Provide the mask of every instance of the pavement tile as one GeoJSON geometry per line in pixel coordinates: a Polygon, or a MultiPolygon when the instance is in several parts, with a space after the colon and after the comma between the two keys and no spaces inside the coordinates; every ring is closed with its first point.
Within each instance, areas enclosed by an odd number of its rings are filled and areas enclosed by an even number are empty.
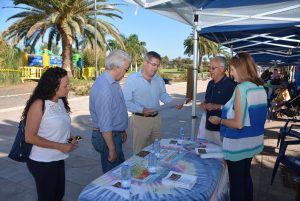
{"type": "MultiPolygon", "coordinates": [[[[18,120],[22,111],[21,109],[6,110],[6,108],[22,105],[24,100],[24,95],[13,101],[4,100],[0,100],[0,192],[0,201],[32,201],[36,200],[35,184],[24,163],[12,162],[7,156],[17,130],[18,120]]],[[[88,107],[88,97],[81,97],[79,98],[71,99],[70,103],[72,111],[72,134],[82,136],[83,138],[78,149],[74,151],[66,161],[66,193],[63,201],[73,201],[77,200],[78,196],[85,186],[102,174],[100,162],[100,155],[93,148],[90,141],[91,135],[91,120],[88,107]]],[[[280,170],[278,171],[273,185],[269,185],[273,168],[278,152],[276,146],[279,127],[283,127],[284,121],[271,121],[266,123],[265,147],[263,153],[259,154],[253,159],[251,173],[253,178],[254,188],[254,201],[295,201],[295,189],[284,187],[280,170]]],[[[161,112],[162,122],[162,132],[164,138],[178,137],[178,132],[180,127],[184,127],[186,136],[190,136],[191,128],[191,103],[180,110],[173,109],[161,112]]],[[[167,85],[167,90],[173,97],[182,97],[186,90],[184,83],[175,83],[177,84],[167,85]]],[[[132,142],[130,132],[128,129],[128,140],[123,147],[125,158],[129,158],[132,154],[132,142]]],[[[198,81],[198,92],[197,99],[199,104],[203,99],[207,83],[208,82],[198,81]]],[[[300,146],[290,147],[287,153],[300,157],[300,146]]],[[[201,111],[197,109],[197,116],[201,117],[201,111]]],[[[199,117],[196,124],[199,125],[199,117]]],[[[3,95],[8,92],[2,92],[3,95]]]]}
{"type": "Polygon", "coordinates": [[[25,186],[20,185],[17,183],[6,179],[0,178],[0,187],[1,185],[0,192],[0,197],[1,201],[13,201],[32,200],[30,201],[36,200],[35,191],[35,189],[30,189],[25,186]]]}

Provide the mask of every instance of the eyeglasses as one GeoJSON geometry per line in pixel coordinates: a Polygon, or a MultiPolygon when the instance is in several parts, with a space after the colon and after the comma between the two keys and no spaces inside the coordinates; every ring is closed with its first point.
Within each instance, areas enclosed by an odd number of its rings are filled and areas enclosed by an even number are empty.
{"type": "Polygon", "coordinates": [[[208,68],[210,69],[208,70],[212,70],[213,71],[219,68],[219,67],[212,66],[208,68]]]}
{"type": "Polygon", "coordinates": [[[154,67],[159,67],[161,65],[159,64],[153,63],[149,61],[146,62],[150,64],[154,67]]]}

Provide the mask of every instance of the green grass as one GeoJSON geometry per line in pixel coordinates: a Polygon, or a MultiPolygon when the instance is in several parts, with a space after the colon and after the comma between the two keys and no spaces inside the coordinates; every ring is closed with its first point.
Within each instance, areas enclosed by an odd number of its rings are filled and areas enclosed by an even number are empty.
{"type": "MultiPolygon", "coordinates": [[[[159,72],[157,73],[159,73],[161,77],[170,79],[174,82],[182,81],[186,81],[187,77],[186,74],[186,70],[181,70],[183,71],[176,69],[165,69],[159,68],[159,72]]],[[[125,78],[129,76],[131,74],[136,72],[134,71],[128,71],[125,76],[125,78]]]]}
{"type": "Polygon", "coordinates": [[[70,81],[71,91],[74,91],[75,93],[75,95],[81,96],[85,96],[89,95],[90,90],[92,85],[94,82],[94,80],[90,80],[76,79],[71,79],[70,81]]]}
{"type": "Polygon", "coordinates": [[[180,74],[184,71],[180,71],[177,69],[160,69],[160,72],[163,73],[178,74],[180,74]]]}
{"type": "Polygon", "coordinates": [[[173,83],[174,82],[186,81],[187,77],[186,74],[186,70],[181,71],[177,69],[159,69],[159,73],[161,77],[169,79],[171,79],[173,83]]]}
{"type": "MultiPolygon", "coordinates": [[[[183,72],[184,71],[181,71],[177,69],[167,69],[159,68],[159,72],[164,73],[179,74],[183,72]]],[[[130,71],[130,70],[125,74],[128,75],[134,73],[135,73],[135,72],[134,68],[133,71],[130,71]]]]}

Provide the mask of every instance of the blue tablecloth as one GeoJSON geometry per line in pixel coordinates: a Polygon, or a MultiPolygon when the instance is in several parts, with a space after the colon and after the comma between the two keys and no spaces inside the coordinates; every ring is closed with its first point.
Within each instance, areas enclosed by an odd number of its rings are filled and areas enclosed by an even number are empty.
{"type": "MultiPolygon", "coordinates": [[[[134,183],[142,186],[140,193],[132,196],[128,200],[119,194],[108,189],[104,186],[110,185],[113,180],[117,181],[119,177],[116,172],[119,167],[103,175],[86,186],[81,193],[77,201],[112,201],[133,200],[138,201],[159,200],[186,201],[190,200],[205,201],[224,201],[229,200],[229,189],[227,169],[224,160],[220,159],[202,159],[192,151],[188,152],[175,152],[171,154],[166,161],[161,162],[160,165],[162,167],[161,171],[146,182],[140,182],[134,181],[134,183]],[[164,186],[161,182],[161,179],[167,175],[170,170],[171,170],[197,176],[197,181],[191,190],[180,188],[173,188],[164,190],[164,186]]],[[[132,156],[128,161],[136,159],[137,156],[132,156]]]]}

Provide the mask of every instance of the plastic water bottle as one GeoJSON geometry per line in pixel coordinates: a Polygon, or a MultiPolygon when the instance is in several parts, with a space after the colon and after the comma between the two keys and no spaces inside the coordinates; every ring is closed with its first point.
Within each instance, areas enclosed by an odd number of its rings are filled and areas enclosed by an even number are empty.
{"type": "Polygon", "coordinates": [[[185,132],[183,127],[180,127],[178,141],[178,145],[181,145],[183,143],[185,136],[185,132]]]}
{"type": "Polygon", "coordinates": [[[121,187],[124,189],[130,189],[131,183],[131,169],[127,162],[124,162],[122,167],[121,170],[121,187]]]}
{"type": "Polygon", "coordinates": [[[160,143],[158,139],[155,139],[154,143],[153,144],[153,149],[155,154],[158,159],[160,155],[160,143]]]}
{"type": "Polygon", "coordinates": [[[154,152],[155,151],[151,151],[150,155],[149,153],[148,162],[148,169],[149,173],[153,174],[156,173],[157,165],[157,158],[154,152]]]}

